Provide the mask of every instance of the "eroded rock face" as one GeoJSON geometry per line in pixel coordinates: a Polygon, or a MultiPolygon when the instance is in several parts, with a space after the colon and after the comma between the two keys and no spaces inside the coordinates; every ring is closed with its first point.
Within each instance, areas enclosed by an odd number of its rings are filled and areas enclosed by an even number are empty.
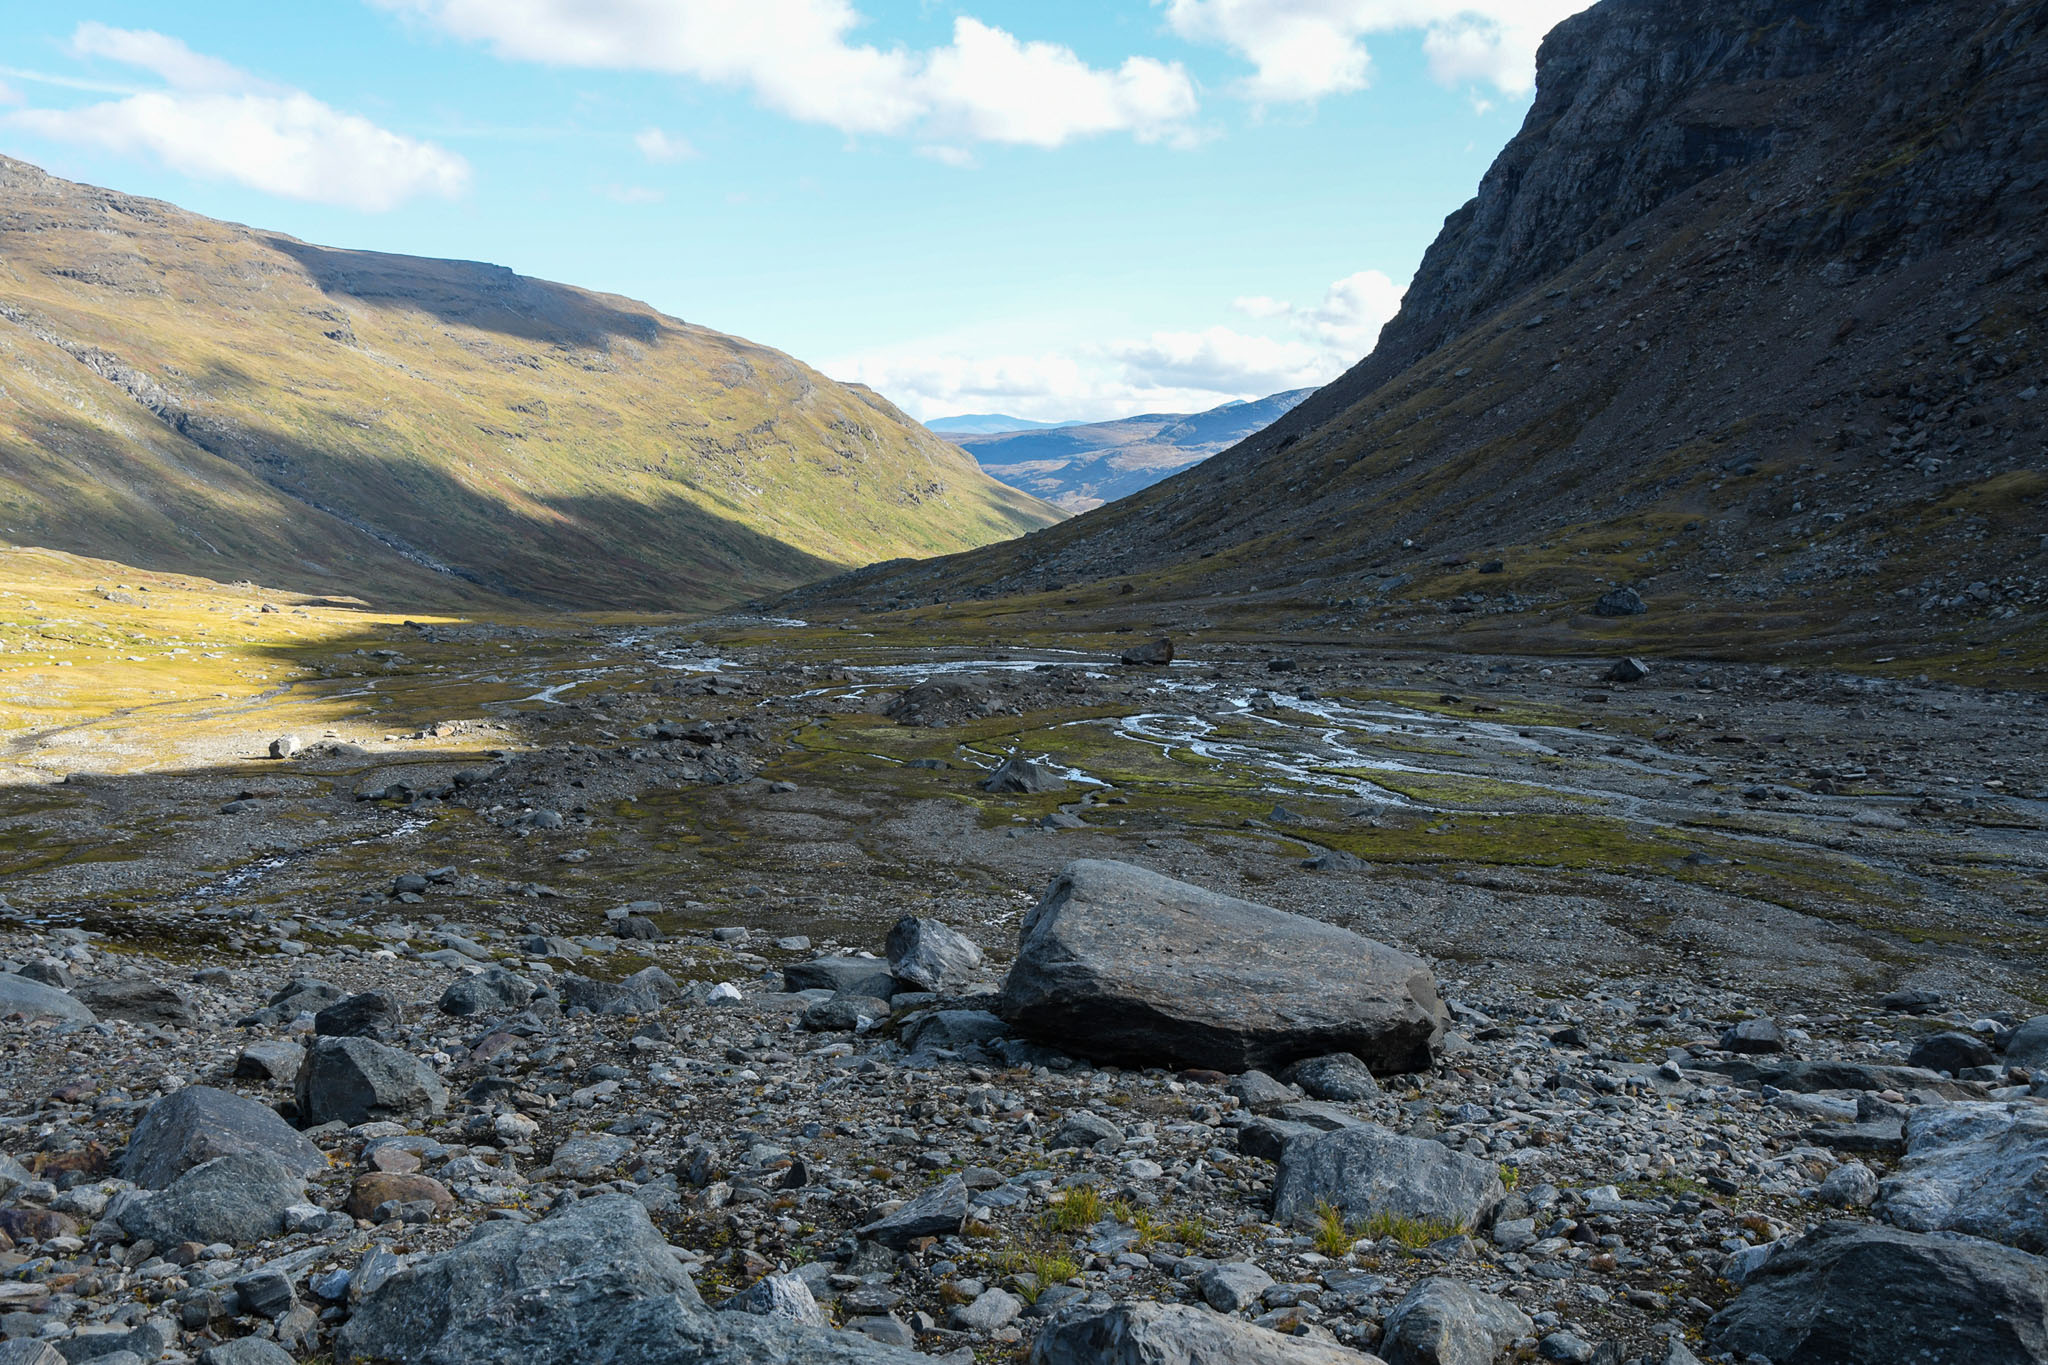
{"type": "Polygon", "coordinates": [[[109,1205],[106,1216],[132,1235],[168,1247],[184,1242],[245,1244],[278,1234],[286,1209],[305,1199],[304,1180],[265,1152],[248,1151],[216,1158],[183,1172],[165,1190],[126,1192],[109,1205]]]}
{"type": "Polygon", "coordinates": [[[363,1037],[319,1038],[310,1049],[297,1077],[296,1090],[300,1113],[313,1125],[337,1119],[352,1125],[375,1120],[414,1117],[443,1111],[449,1097],[445,1086],[430,1066],[406,1052],[363,1037]]]}
{"type": "Polygon", "coordinates": [[[1828,1223],[1770,1258],[1750,1276],[1741,1295],[1711,1320],[1707,1336],[1716,1349],[1764,1356],[1774,1361],[1810,1361],[1836,1365],[2036,1365],[2048,1357],[2048,1260],[1975,1238],[1947,1233],[1923,1233],[1845,1222],[1828,1223]]]}
{"type": "Polygon", "coordinates": [[[2030,1103],[1963,1103],[1915,1108],[1905,1123],[1907,1154],[1894,1173],[1881,1183],[1879,1212],[1890,1222],[1913,1231],[1953,1230],[1983,1237],[2037,1253],[2048,1253],[2048,1110],[2030,1103]]]}
{"type": "Polygon", "coordinates": [[[1084,859],[1068,865],[1022,926],[1019,955],[1005,982],[1001,1012],[1015,1027],[1076,1055],[1137,1065],[1182,1065],[1238,1072],[1336,1052],[1351,1052],[1382,1073],[1428,1067],[1446,1019],[1431,971],[1419,958],[1339,928],[1174,880],[1129,864],[1084,859]]]}
{"type": "Polygon", "coordinates": [[[983,954],[971,940],[937,920],[906,915],[893,926],[887,938],[888,961],[894,976],[918,989],[942,993],[960,990],[971,983],[982,964],[983,954]]]}

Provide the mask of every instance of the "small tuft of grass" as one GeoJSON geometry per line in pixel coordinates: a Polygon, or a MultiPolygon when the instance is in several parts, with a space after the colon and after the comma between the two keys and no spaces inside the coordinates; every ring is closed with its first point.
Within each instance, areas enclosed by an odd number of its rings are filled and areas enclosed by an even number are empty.
{"type": "Polygon", "coordinates": [[[1450,1222],[1431,1218],[1417,1218],[1390,1212],[1380,1212],[1371,1216],[1363,1226],[1362,1234],[1375,1241],[1390,1238],[1411,1249],[1419,1249],[1459,1233],[1463,1230],[1450,1222]]]}
{"type": "Polygon", "coordinates": [[[1314,1235],[1314,1247],[1324,1255],[1334,1258],[1342,1257],[1349,1252],[1357,1239],[1352,1229],[1348,1226],[1341,1210],[1326,1200],[1319,1201],[1315,1212],[1316,1224],[1314,1235]]]}
{"type": "Polygon", "coordinates": [[[1197,1216],[1183,1215],[1170,1226],[1172,1240],[1189,1249],[1198,1248],[1206,1243],[1209,1233],[1204,1220],[1197,1216]]]}
{"type": "Polygon", "coordinates": [[[1051,1205],[1042,1217],[1042,1223],[1047,1231],[1057,1233],[1076,1233],[1093,1225],[1103,1218],[1104,1206],[1099,1192],[1093,1185],[1079,1185],[1069,1189],[1061,1199],[1051,1205]]]}

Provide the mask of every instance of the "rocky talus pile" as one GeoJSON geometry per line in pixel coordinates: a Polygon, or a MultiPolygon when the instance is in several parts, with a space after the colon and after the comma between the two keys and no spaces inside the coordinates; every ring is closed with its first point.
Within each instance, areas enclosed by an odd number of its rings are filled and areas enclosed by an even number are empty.
{"type": "Polygon", "coordinates": [[[680,938],[489,939],[409,925],[382,945],[223,968],[119,953],[80,928],[10,932],[0,979],[5,1094],[0,1150],[0,1363],[277,1365],[290,1360],[553,1363],[1030,1361],[1038,1365],[1486,1365],[1499,1360],[1994,1365],[2048,1359],[2048,1018],[1971,1018],[1925,992],[1872,999],[1860,1014],[1761,1019],[1728,989],[1614,981],[1576,1000],[1471,986],[1424,956],[1117,862],[1070,865],[1008,944],[908,916],[879,945],[758,941],[736,927],[680,938]],[[675,979],[662,960],[723,943],[730,979],[675,979]],[[1909,1050],[1888,1041],[1901,1017],[1917,1026],[1909,1050]]]}

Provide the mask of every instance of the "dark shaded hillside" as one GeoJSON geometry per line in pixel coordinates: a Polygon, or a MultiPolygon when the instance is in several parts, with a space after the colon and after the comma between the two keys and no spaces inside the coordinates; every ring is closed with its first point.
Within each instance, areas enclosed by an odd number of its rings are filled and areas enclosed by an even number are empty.
{"type": "Polygon", "coordinates": [[[2048,2],[1825,0],[1609,0],[1558,27],[1542,47],[1536,103],[1471,202],[1450,216],[1373,355],[1266,430],[1200,466],[1118,504],[1010,545],[808,589],[806,600],[877,607],[996,596],[1130,626],[1250,619],[1458,638],[1475,646],[1624,639],[1647,648],[1997,650],[2036,667],[2048,579],[2045,421],[2048,174],[2048,2]],[[1646,599],[1643,616],[1589,615],[1595,598],[1626,585],[1646,599]]]}
{"type": "Polygon", "coordinates": [[[500,266],[324,248],[51,176],[0,157],[0,537],[154,569],[405,604],[491,597],[562,606],[669,609],[716,606],[873,558],[968,548],[1050,522],[1058,513],[993,480],[870,390],[836,384],[786,355],[661,314],[641,303],[520,276],[500,266]]]}
{"type": "Polygon", "coordinates": [[[950,438],[974,455],[985,472],[1074,513],[1129,495],[1222,450],[1269,425],[1314,392],[1304,388],[1223,405],[1194,414],[1144,414],[1106,422],[1070,424],[1048,429],[983,434],[955,433],[950,438]]]}

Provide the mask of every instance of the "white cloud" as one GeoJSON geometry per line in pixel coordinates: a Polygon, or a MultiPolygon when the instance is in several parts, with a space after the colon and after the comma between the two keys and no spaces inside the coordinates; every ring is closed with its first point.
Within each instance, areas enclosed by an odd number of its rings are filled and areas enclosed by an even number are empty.
{"type": "Polygon", "coordinates": [[[68,45],[73,55],[84,58],[102,58],[151,71],[173,89],[199,91],[243,91],[261,88],[263,84],[230,63],[195,52],[179,39],[149,30],[125,30],[90,21],[79,24],[68,45]]]}
{"type": "Polygon", "coordinates": [[[1066,46],[1023,40],[969,17],[956,17],[952,43],[923,52],[856,43],[851,36],[863,20],[849,0],[470,0],[374,0],[387,8],[415,15],[458,37],[483,43],[500,57],[584,68],[662,72],[747,89],[764,105],[793,118],[852,133],[897,134],[921,128],[944,137],[1050,147],[1084,136],[1126,131],[1146,141],[1181,137],[1197,103],[1193,83],[1181,65],[1134,56],[1112,70],[1090,67],[1066,46]]]}
{"type": "Polygon", "coordinates": [[[1431,74],[1442,84],[1488,83],[1508,95],[1523,95],[1533,88],[1535,52],[1543,36],[1561,20],[1589,7],[1593,0],[1164,0],[1169,26],[1183,38],[1225,46],[1251,62],[1255,72],[1240,85],[1249,98],[1274,102],[1305,101],[1364,88],[1370,78],[1371,58],[1364,40],[1370,34],[1420,29],[1431,74]]]}
{"type": "Polygon", "coordinates": [[[4,80],[0,80],[0,105],[13,105],[22,103],[25,99],[21,92],[4,80]]]}
{"type": "Polygon", "coordinates": [[[72,38],[79,54],[106,57],[153,72],[171,88],[140,91],[120,99],[65,109],[27,108],[0,115],[0,125],[59,140],[94,145],[119,153],[152,155],[175,170],[206,178],[233,181],[276,195],[372,211],[386,210],[423,193],[453,198],[466,188],[470,168],[462,158],[438,146],[389,131],[360,116],[340,111],[301,91],[272,86],[162,34],[84,24],[72,38]]]}
{"type": "Polygon", "coordinates": [[[974,168],[978,163],[971,149],[949,144],[925,144],[915,148],[918,154],[945,165],[962,169],[974,168]]]}
{"type": "Polygon", "coordinates": [[[1319,386],[1340,374],[1370,350],[1382,325],[1397,311],[1402,291],[1381,271],[1361,271],[1330,284],[1318,302],[1302,307],[1264,294],[1239,297],[1233,308],[1276,325],[1276,334],[1262,334],[1220,325],[1034,351],[987,350],[977,343],[1005,335],[999,328],[968,338],[939,338],[856,355],[828,363],[826,372],[870,385],[921,419],[967,412],[998,411],[1036,420],[1095,420],[1144,412],[1195,411],[1288,389],[1319,386]]]}
{"type": "Polygon", "coordinates": [[[641,130],[634,138],[634,145],[648,161],[655,163],[669,163],[692,158],[698,154],[695,148],[685,137],[671,134],[658,127],[650,126],[641,130]]]}

